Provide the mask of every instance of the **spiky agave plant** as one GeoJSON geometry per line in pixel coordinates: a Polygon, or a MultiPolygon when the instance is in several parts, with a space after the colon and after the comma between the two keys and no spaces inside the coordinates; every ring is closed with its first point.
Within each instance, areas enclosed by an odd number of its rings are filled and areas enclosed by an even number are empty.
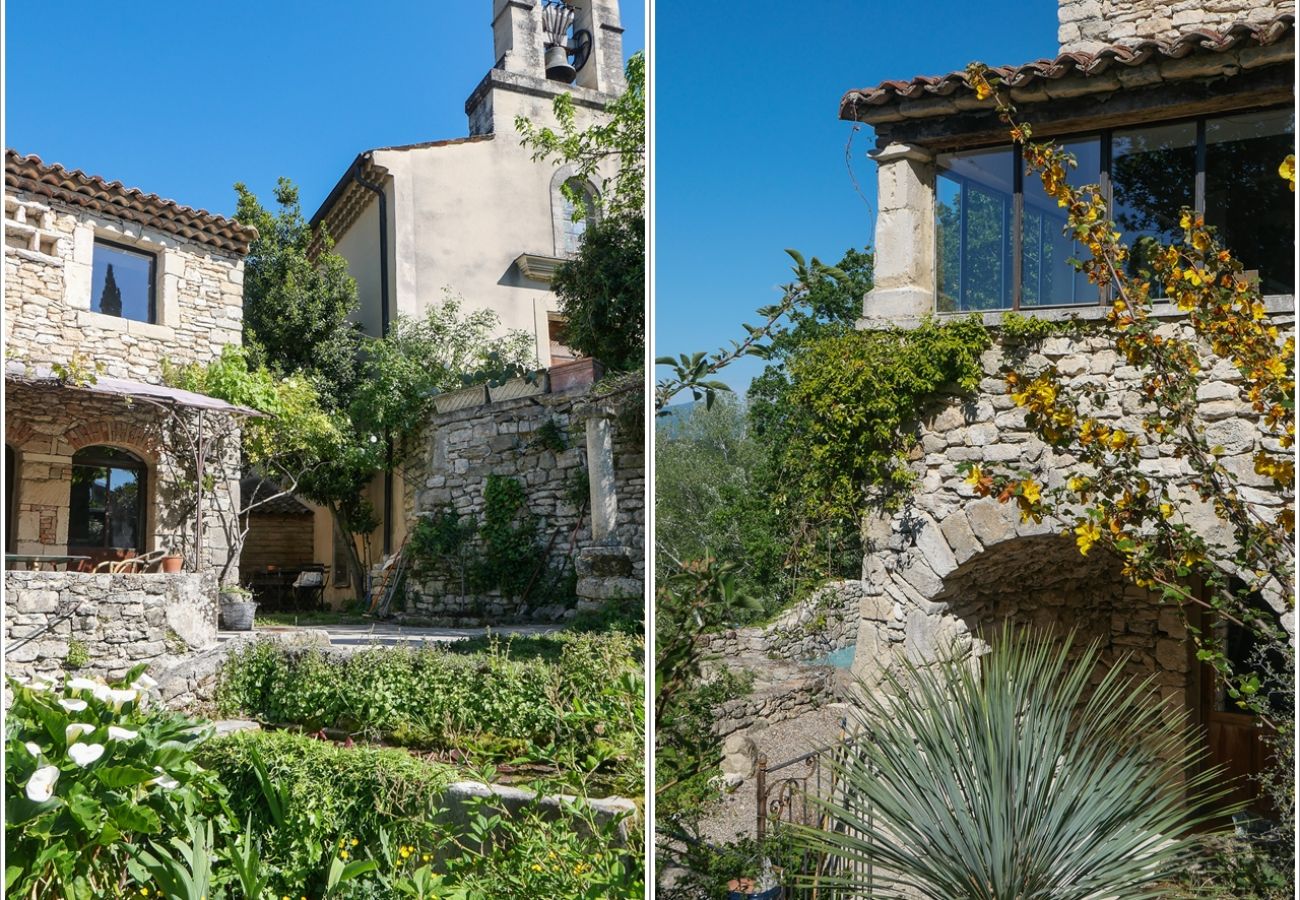
{"type": "Polygon", "coordinates": [[[1160,702],[1152,677],[1140,681],[1124,676],[1121,659],[1088,691],[1100,651],[1095,643],[1070,660],[1071,641],[1004,630],[991,651],[973,662],[954,655],[922,668],[908,662],[878,692],[860,691],[861,739],[830,761],[839,785],[830,798],[810,798],[825,814],[826,828],[793,827],[795,841],[812,857],[824,860],[815,881],[828,895],[946,900],[1139,900],[1166,895],[1157,885],[1185,869],[1197,853],[1211,818],[1224,815],[1221,771],[1209,769],[1184,712],[1160,702]]]}

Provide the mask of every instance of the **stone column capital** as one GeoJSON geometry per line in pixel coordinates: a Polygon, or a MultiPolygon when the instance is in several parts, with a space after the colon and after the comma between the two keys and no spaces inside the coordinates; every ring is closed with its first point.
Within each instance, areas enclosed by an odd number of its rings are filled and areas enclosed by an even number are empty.
{"type": "Polygon", "coordinates": [[[921,146],[900,142],[892,142],[884,147],[868,152],[869,157],[879,164],[883,164],[903,160],[909,160],[922,163],[931,163],[935,160],[933,152],[921,146]]]}

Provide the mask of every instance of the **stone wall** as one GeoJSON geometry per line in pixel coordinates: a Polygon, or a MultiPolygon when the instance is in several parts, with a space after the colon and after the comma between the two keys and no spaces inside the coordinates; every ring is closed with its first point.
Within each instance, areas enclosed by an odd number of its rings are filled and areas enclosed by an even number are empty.
{"type": "Polygon", "coordinates": [[[1238,21],[1266,21],[1284,13],[1295,13],[1294,0],[1060,0],[1058,12],[1060,52],[1093,52],[1106,44],[1133,43],[1148,38],[1168,40],[1188,31],[1199,29],[1221,30],[1238,21]]]}
{"type": "Polygon", "coordinates": [[[129,451],[147,464],[145,531],[140,552],[156,549],[174,549],[184,555],[187,568],[211,569],[227,558],[229,542],[222,525],[239,502],[237,440],[225,449],[227,458],[209,462],[210,474],[224,470],[226,478],[218,478],[205,500],[203,560],[196,560],[193,550],[194,496],[183,483],[191,467],[182,464],[175,453],[166,451],[175,444],[167,438],[167,416],[151,405],[56,387],[5,382],[5,417],[6,443],[15,453],[14,535],[12,552],[27,554],[62,554],[68,551],[72,459],[77,450],[96,445],[107,445],[129,451]]]}
{"type": "Polygon", "coordinates": [[[6,571],[4,579],[4,630],[7,673],[24,673],[66,671],[70,644],[78,641],[89,657],[81,672],[119,678],[138,663],[149,663],[155,674],[188,653],[216,643],[217,585],[212,574],[90,574],[62,572],[6,571]],[[21,645],[17,643],[37,634],[21,645]]]}
{"type": "Polygon", "coordinates": [[[713,733],[722,739],[748,728],[759,722],[769,725],[793,718],[838,700],[840,696],[838,681],[835,671],[828,667],[812,667],[773,662],[760,671],[761,680],[748,695],[724,703],[713,710],[713,733]]]}
{"type": "Polygon", "coordinates": [[[240,256],[103,214],[90,212],[6,188],[5,197],[5,345],[7,358],[36,364],[67,363],[77,351],[105,364],[108,376],[155,383],[161,381],[161,360],[205,362],[217,356],[224,345],[242,343],[243,262],[240,256]],[[106,238],[154,255],[156,262],[156,323],[139,322],[92,311],[92,270],[95,237],[106,238]]]}
{"type": "MultiPolygon", "coordinates": [[[[1162,693],[1195,702],[1197,675],[1178,613],[1131,586],[1101,549],[1082,557],[1060,521],[1022,522],[1014,505],[978,497],[957,471],[965,461],[1032,473],[1047,489],[1061,485],[1073,466],[1073,456],[1042,444],[1026,425],[1024,411],[1016,408],[999,373],[1011,348],[1019,355],[1018,368],[1032,371],[1053,364],[1071,386],[1100,382],[1108,388],[1105,405],[1093,412],[1106,424],[1140,434],[1143,413],[1138,370],[1124,364],[1102,338],[1059,336],[1023,347],[997,346],[983,354],[984,379],[975,398],[943,397],[918,425],[920,439],[911,464],[918,479],[909,502],[895,514],[872,514],[865,526],[864,596],[853,673],[871,684],[904,656],[921,664],[953,649],[979,652],[1005,624],[1030,625],[1059,634],[1077,629],[1081,640],[1099,639],[1105,661],[1128,653],[1132,672],[1155,674],[1162,693]]],[[[1238,391],[1239,375],[1230,365],[1219,364],[1199,390],[1207,441],[1224,449],[1222,464],[1242,481],[1245,500],[1270,518],[1282,501],[1267,490],[1270,481],[1254,472],[1252,457],[1260,442],[1255,416],[1238,391]]],[[[1210,541],[1225,537],[1222,522],[1183,485],[1178,516],[1210,541]]],[[[1144,453],[1146,472],[1168,478],[1177,491],[1190,472],[1186,463],[1149,446],[1144,453]]],[[[1268,597],[1290,631],[1295,622],[1282,597],[1268,597]]],[[[1273,320],[1284,332],[1294,330],[1294,315],[1274,315],[1273,320]]]]}
{"type": "MultiPolygon", "coordinates": [[[[485,488],[489,474],[512,479],[524,486],[528,512],[537,519],[539,536],[553,570],[563,569],[587,582],[603,573],[585,565],[575,573],[574,558],[590,551],[621,558],[622,567],[606,573],[622,592],[640,595],[644,579],[644,460],[641,417],[604,417],[581,390],[558,393],[538,392],[435,414],[420,441],[420,449],[405,465],[407,521],[454,511],[463,521],[482,522],[485,488]],[[610,431],[609,483],[591,475],[589,461],[593,436],[602,427],[610,431]]],[[[573,607],[574,596],[538,596],[522,601],[492,592],[475,592],[466,573],[478,549],[473,541],[466,550],[465,582],[460,564],[445,559],[408,591],[408,613],[450,623],[474,624],[563,618],[573,607]]],[[[504,393],[531,391],[518,381],[504,393]]]]}
{"type": "Polygon", "coordinates": [[[796,661],[813,661],[853,644],[856,639],[862,598],[866,595],[860,581],[834,581],[822,586],[784,612],[774,621],[766,625],[732,629],[706,636],[704,640],[709,655],[719,657],[750,657],[759,656],[796,661]]]}

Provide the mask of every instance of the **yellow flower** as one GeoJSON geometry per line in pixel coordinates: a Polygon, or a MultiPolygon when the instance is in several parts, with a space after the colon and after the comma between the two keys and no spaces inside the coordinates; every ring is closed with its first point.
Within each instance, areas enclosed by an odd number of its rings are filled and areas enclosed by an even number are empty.
{"type": "Polygon", "coordinates": [[[424,862],[429,862],[431,858],[429,854],[423,854],[420,859],[424,862]]]}
{"type": "Polygon", "coordinates": [[[1086,555],[1095,543],[1100,537],[1100,528],[1094,523],[1088,522],[1075,527],[1076,539],[1076,543],[1082,555],[1086,555]]]}
{"type": "Polygon", "coordinates": [[[531,867],[532,871],[537,872],[542,872],[543,868],[540,864],[534,863],[531,867]]]}
{"type": "Polygon", "coordinates": [[[975,86],[976,95],[978,100],[984,100],[989,98],[993,92],[986,80],[981,78],[976,81],[975,86]]]}
{"type": "Polygon", "coordinates": [[[1291,191],[1294,192],[1296,180],[1295,165],[1295,154],[1288,154],[1279,167],[1279,173],[1284,180],[1286,180],[1291,191]]]}
{"type": "Polygon", "coordinates": [[[1031,503],[1037,503],[1041,497],[1041,490],[1039,485],[1032,479],[1026,479],[1022,486],[1022,496],[1031,503]]]}
{"type": "Polygon", "coordinates": [[[1180,227],[1184,229],[1189,229],[1191,226],[1191,218],[1189,212],[1183,212],[1180,219],[1180,227]]]}
{"type": "Polygon", "coordinates": [[[1171,504],[1167,503],[1162,503],[1159,508],[1162,515],[1165,519],[1171,519],[1174,513],[1174,510],[1171,504]]]}
{"type": "Polygon", "coordinates": [[[1088,479],[1082,476],[1075,475],[1068,480],[1067,485],[1071,491],[1078,492],[1086,488],[1088,484],[1088,479]]]}
{"type": "Polygon", "coordinates": [[[1205,252],[1210,247],[1210,240],[1208,234],[1203,231],[1197,231],[1192,238],[1192,244],[1198,251],[1205,252]]]}
{"type": "Polygon", "coordinates": [[[339,855],[339,859],[345,860],[349,857],[349,853],[345,848],[344,850],[340,850],[339,855]]]}
{"type": "Polygon", "coordinates": [[[358,839],[354,838],[353,837],[350,841],[350,845],[354,847],[358,845],[359,841],[358,839]]]}

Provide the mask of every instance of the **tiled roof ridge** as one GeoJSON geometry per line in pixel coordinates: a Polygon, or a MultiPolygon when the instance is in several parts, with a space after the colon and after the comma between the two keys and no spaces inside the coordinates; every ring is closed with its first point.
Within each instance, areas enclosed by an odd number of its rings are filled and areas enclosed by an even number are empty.
{"type": "MultiPolygon", "coordinates": [[[[1180,59],[1199,52],[1223,53],[1247,43],[1263,46],[1275,43],[1294,33],[1295,14],[1286,13],[1265,21],[1238,21],[1221,30],[1196,29],[1185,32],[1170,40],[1148,38],[1132,43],[1113,43],[1093,52],[1072,51],[1017,66],[990,67],[990,71],[999,77],[1001,85],[1011,88],[1025,88],[1038,79],[1054,80],[1073,75],[1091,76],[1100,74],[1115,64],[1133,67],[1147,62],[1153,58],[1180,59]]],[[[949,96],[959,91],[972,91],[964,69],[937,76],[919,76],[909,80],[887,80],[874,87],[847,91],[840,102],[840,118],[853,119],[855,110],[864,107],[880,107],[907,101],[949,96]]]]}
{"type": "Polygon", "coordinates": [[[11,148],[5,148],[5,187],[38,194],[86,208],[103,212],[179,235],[187,239],[244,254],[257,235],[256,229],[232,219],[201,209],[195,209],[152,193],[76,169],[71,170],[58,163],[46,163],[37,155],[23,155],[11,148]]]}

